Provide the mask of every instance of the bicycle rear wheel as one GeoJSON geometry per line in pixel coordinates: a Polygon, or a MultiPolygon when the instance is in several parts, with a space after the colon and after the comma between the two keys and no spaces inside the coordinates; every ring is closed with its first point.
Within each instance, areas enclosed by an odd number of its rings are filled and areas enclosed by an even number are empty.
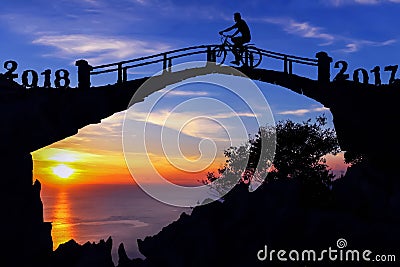
{"type": "Polygon", "coordinates": [[[227,50],[226,52],[225,46],[221,45],[220,45],[213,48],[212,52],[215,57],[214,59],[216,64],[219,65],[223,64],[225,60],[227,55],[227,50]]]}
{"type": "Polygon", "coordinates": [[[249,67],[251,68],[255,68],[260,65],[262,60],[262,56],[261,52],[258,48],[254,47],[250,47],[248,48],[249,58],[249,67]]]}

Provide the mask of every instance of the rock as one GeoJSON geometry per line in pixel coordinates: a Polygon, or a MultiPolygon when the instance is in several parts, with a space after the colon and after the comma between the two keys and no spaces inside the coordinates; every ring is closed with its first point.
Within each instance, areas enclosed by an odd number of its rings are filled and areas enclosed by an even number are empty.
{"type": "Polygon", "coordinates": [[[139,258],[140,259],[129,259],[126,253],[123,243],[121,243],[118,248],[118,254],[119,258],[117,267],[140,267],[145,266],[143,260],[139,258]]]}
{"type": "MultiPolygon", "coordinates": [[[[334,183],[332,192],[322,200],[325,204],[303,201],[308,191],[302,189],[302,185],[293,180],[268,182],[252,193],[244,191],[243,188],[237,187],[228,194],[224,202],[214,202],[194,208],[191,215],[184,214],[176,221],[164,228],[156,235],[138,241],[139,249],[146,258],[144,262],[148,267],[163,266],[192,266],[265,266],[265,262],[257,260],[256,253],[266,245],[271,249],[298,250],[313,249],[317,251],[330,248],[337,248],[336,242],[341,238],[345,239],[350,249],[370,250],[374,253],[391,254],[395,255],[400,243],[400,233],[398,215],[399,184],[396,178],[385,180],[381,177],[392,177],[387,173],[362,165],[355,165],[346,174],[343,179],[334,183]],[[391,192],[388,180],[395,186],[391,192]]],[[[323,266],[336,266],[328,261],[323,266]]],[[[277,266],[281,262],[274,262],[277,266]]]]}
{"type": "Polygon", "coordinates": [[[60,245],[53,253],[51,262],[52,266],[63,267],[90,267],[94,266],[99,267],[114,267],[111,254],[112,244],[112,240],[110,236],[107,241],[101,240],[97,244],[88,242],[80,246],[75,240],[71,240],[65,243],[60,245]]]}

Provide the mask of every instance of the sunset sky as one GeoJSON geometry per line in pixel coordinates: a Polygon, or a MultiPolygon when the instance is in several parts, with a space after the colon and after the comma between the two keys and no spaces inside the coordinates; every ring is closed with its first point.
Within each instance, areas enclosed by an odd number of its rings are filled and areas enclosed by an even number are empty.
{"type": "MultiPolygon", "coordinates": [[[[350,77],[353,70],[362,67],[369,71],[375,66],[394,65],[400,63],[400,35],[398,29],[400,0],[339,0],[283,1],[255,0],[240,1],[126,0],[62,0],[58,1],[38,0],[26,1],[16,0],[2,3],[0,11],[0,32],[3,37],[0,56],[0,61],[17,60],[19,77],[16,81],[20,83],[22,70],[32,69],[40,73],[46,69],[67,69],[70,73],[71,87],[77,86],[75,60],[86,59],[92,65],[115,62],[189,46],[219,43],[218,31],[233,24],[233,12],[240,12],[252,30],[252,42],[258,47],[273,51],[312,58],[320,51],[326,51],[335,61],[342,60],[348,61],[350,77]]],[[[34,176],[46,184],[107,183],[133,183],[124,159],[121,134],[125,112],[120,112],[96,125],[90,125],[80,130],[78,134],[33,153],[34,161],[34,176]]],[[[276,121],[286,119],[302,121],[324,113],[332,125],[330,112],[319,103],[272,85],[256,83],[264,94],[276,121]]],[[[194,97],[212,97],[220,100],[221,96],[213,95],[210,87],[196,87],[176,89],[162,106],[152,114],[162,121],[169,115],[167,111],[180,101],[187,101],[194,97]]],[[[184,134],[189,145],[205,138],[213,138],[220,134],[218,127],[200,120],[193,122],[184,134]]],[[[178,183],[192,183],[204,176],[204,172],[195,173],[189,180],[180,177],[164,162],[157,161],[158,167],[170,179],[178,183]]],[[[211,111],[223,122],[229,124],[230,114],[217,107],[211,111]]],[[[131,120],[140,124],[143,120],[141,111],[145,110],[146,103],[139,105],[131,120]]],[[[188,120],[200,114],[199,110],[179,112],[181,118],[188,120]]],[[[199,155],[197,145],[185,152],[188,158],[196,159],[199,155]]],[[[151,75],[161,69],[155,67],[150,69],[137,70],[136,75],[151,75]]],[[[212,169],[219,167],[223,158],[219,149],[218,160],[208,167],[212,169]]],[[[253,117],[240,107],[237,116],[248,119],[253,117]]],[[[332,168],[341,169],[340,157],[332,160],[332,168]]],[[[390,73],[382,71],[382,82],[386,84],[390,73]]],[[[309,78],[316,78],[316,69],[309,69],[309,78]]],[[[150,123],[158,130],[161,124],[154,120],[150,123]]],[[[171,125],[168,130],[178,130],[171,125]]],[[[39,86],[43,83],[40,75],[39,86]]],[[[333,68],[332,75],[338,72],[333,68]]],[[[151,154],[156,157],[161,155],[151,154]]]]}

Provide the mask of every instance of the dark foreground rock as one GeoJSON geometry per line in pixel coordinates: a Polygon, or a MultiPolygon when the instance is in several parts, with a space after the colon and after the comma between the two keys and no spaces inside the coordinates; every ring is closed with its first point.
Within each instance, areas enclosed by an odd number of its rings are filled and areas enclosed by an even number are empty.
{"type": "MultiPolygon", "coordinates": [[[[276,181],[268,183],[252,193],[248,192],[245,186],[238,186],[230,192],[224,202],[216,202],[194,208],[191,215],[182,214],[180,218],[165,228],[158,234],[138,241],[140,252],[147,258],[143,261],[128,265],[120,264],[119,267],[128,266],[183,266],[296,266],[378,266],[373,261],[376,255],[395,256],[400,260],[400,215],[400,182],[395,172],[387,172],[360,165],[349,168],[344,178],[336,181],[330,194],[323,197],[312,198],[304,187],[295,181],[276,181]],[[288,253],[295,249],[300,252],[300,260],[302,250],[315,250],[317,260],[290,261],[288,253]],[[257,253],[266,247],[268,252],[275,250],[272,263],[269,256],[263,261],[258,260],[257,253]],[[347,250],[359,250],[359,263],[345,260],[347,250]],[[333,249],[331,256],[337,255],[337,261],[331,261],[326,251],[323,262],[318,261],[323,250],[328,250],[333,249]],[[278,260],[277,255],[278,250],[285,250],[288,261],[284,262],[278,260]],[[362,254],[366,249],[372,252],[369,256],[371,262],[363,261],[362,254]],[[343,260],[339,261],[341,252],[343,260]]],[[[386,262],[385,266],[397,266],[386,262]]],[[[351,252],[348,259],[353,259],[351,252]]],[[[264,254],[260,252],[261,259],[264,254]]]]}
{"type": "Polygon", "coordinates": [[[112,239],[108,237],[107,241],[102,240],[98,243],[92,243],[88,242],[82,245],[79,244],[72,240],[60,245],[54,252],[51,258],[51,266],[66,267],[76,266],[85,267],[115,267],[111,257],[112,243],[112,239]]]}

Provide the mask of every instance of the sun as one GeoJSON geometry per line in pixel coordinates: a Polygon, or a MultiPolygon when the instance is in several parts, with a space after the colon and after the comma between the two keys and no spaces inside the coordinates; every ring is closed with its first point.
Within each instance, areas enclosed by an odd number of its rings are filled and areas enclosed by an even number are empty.
{"type": "Polygon", "coordinates": [[[55,175],[61,178],[69,178],[75,171],[71,168],[67,166],[64,164],[60,164],[52,168],[52,170],[55,175]]]}

